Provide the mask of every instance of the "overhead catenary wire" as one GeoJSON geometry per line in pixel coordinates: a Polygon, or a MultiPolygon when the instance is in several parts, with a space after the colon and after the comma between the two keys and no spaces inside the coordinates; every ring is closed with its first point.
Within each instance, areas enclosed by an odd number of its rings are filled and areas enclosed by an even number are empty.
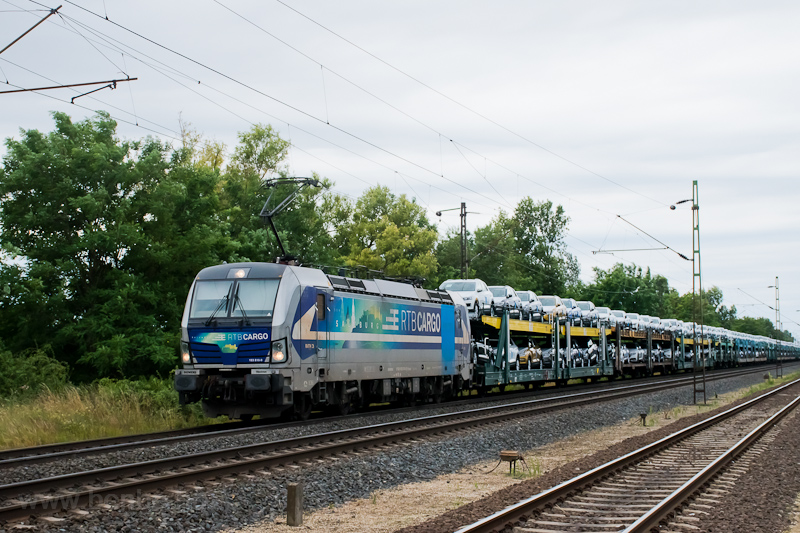
{"type": "Polygon", "coordinates": [[[503,201],[503,202],[508,208],[513,210],[514,206],[507,200],[487,178],[485,172],[481,173],[464,154],[460,149],[458,145],[451,140],[451,142],[458,152],[473,170],[482,178],[503,201]]]}
{"type": "MultiPolygon", "coordinates": [[[[190,91],[214,105],[251,125],[255,125],[251,120],[239,114],[215,100],[203,94],[190,85],[184,84],[158,68],[132,55],[131,57],[144,64],[177,84],[190,91]]],[[[328,144],[336,148],[349,153],[400,175],[403,179],[407,178],[426,183],[424,181],[402,173],[393,168],[322,137],[304,128],[294,125],[294,129],[328,144]]],[[[202,85],[209,89],[263,114],[268,117],[278,122],[287,124],[287,128],[292,127],[292,123],[265,111],[250,103],[219,90],[208,84],[202,85]]],[[[355,178],[370,186],[375,184],[344,170],[305,150],[299,149],[297,143],[291,142],[292,147],[330,166],[338,171],[355,178]]],[[[458,195],[437,186],[433,186],[438,191],[458,197],[458,195]]],[[[178,71],[177,74],[187,77],[191,82],[196,80],[178,71]]]]}
{"type": "MultiPolygon", "coordinates": [[[[449,135],[442,132],[399,108],[355,82],[324,65],[312,57],[286,41],[278,37],[261,26],[217,0],[212,0],[216,3],[236,16],[300,55],[324,69],[361,91],[439,136],[440,144],[440,160],[441,158],[441,137],[446,138],[456,147],[459,153],[476,171],[484,180],[488,182],[491,188],[497,192],[496,188],[486,179],[486,172],[482,173],[476,169],[464,154],[459,146],[483,158],[485,162],[489,162],[509,172],[514,173],[531,183],[597,211],[604,212],[610,216],[614,214],[572,198],[527,177],[502,165],[490,158],[456,141],[449,135]]],[[[513,209],[510,203],[500,195],[507,206],[513,209]]],[[[439,176],[444,177],[443,170],[439,176]]],[[[327,109],[327,98],[326,100],[326,111],[327,109]]]]}
{"type": "MultiPolygon", "coordinates": [[[[329,68],[326,69],[323,64],[317,61],[307,54],[301,51],[286,41],[279,38],[253,22],[252,20],[248,19],[227,6],[221,3],[217,0],[214,0],[217,4],[226,9],[238,17],[242,19],[283,44],[309,60],[320,66],[323,71],[323,90],[326,94],[324,83],[324,70],[327,70],[333,74],[354,86],[381,102],[413,120],[419,124],[436,133],[441,137],[443,134],[435,129],[398,108],[390,103],[345,77],[329,68]]],[[[485,195],[477,192],[462,184],[448,178],[442,173],[437,175],[452,183],[460,186],[475,194],[477,194],[491,201],[494,201],[485,195]]],[[[328,116],[328,109],[327,96],[325,96],[326,119],[324,121],[327,125],[331,125],[328,116]]],[[[380,147],[359,137],[354,137],[381,150],[386,151],[380,147]]],[[[509,201],[500,195],[507,207],[514,209],[513,208],[509,201]]],[[[496,193],[497,191],[495,187],[479,172],[478,172],[489,184],[496,193]]],[[[414,163],[397,155],[387,151],[391,155],[393,155],[418,166],[414,163]]],[[[543,186],[524,176],[521,176],[531,182],[540,186],[543,186]]],[[[181,54],[163,46],[162,47],[172,52],[185,57],[181,54]]],[[[193,60],[190,60],[206,68],[213,69],[193,60]]],[[[319,121],[323,121],[320,118],[307,114],[307,115],[319,121]]],[[[336,126],[332,126],[349,135],[353,135],[351,133],[345,132],[336,126]]],[[[436,174],[436,173],[426,168],[420,167],[427,171],[436,174]]],[[[490,159],[485,156],[478,154],[487,161],[490,159]]],[[[454,140],[450,139],[453,144],[458,148],[458,146],[454,140]]],[[[477,154],[475,151],[465,146],[463,147],[477,154]]],[[[558,194],[562,194],[550,188],[546,188],[558,194]]],[[[130,31],[138,36],[140,35],[123,27],[126,31],[130,31]]],[[[584,205],[597,209],[593,206],[579,202],[584,205]]],[[[463,154],[459,148],[459,151],[464,158],[467,159],[463,154]]],[[[100,16],[94,13],[93,12],[94,16],[100,16]]],[[[498,164],[493,161],[492,160],[493,164],[498,164]]],[[[154,44],[161,46],[157,43],[154,44]]],[[[118,24],[116,25],[122,27],[118,24]]]]}
{"type": "MultiPolygon", "coordinates": [[[[94,15],[99,17],[102,18],[104,18],[97,14],[85,9],[86,8],[80,8],[83,9],[88,12],[93,14],[94,15]]],[[[549,188],[547,189],[557,193],[558,194],[561,194],[559,193],[558,193],[559,192],[549,188]]],[[[590,206],[587,204],[583,204],[586,205],[588,206],[586,207],[592,207],[594,206],[590,206]]],[[[542,186],[542,185],[537,183],[537,185],[542,186]]],[[[106,17],[103,19],[105,20],[108,18],[106,17]]],[[[39,2],[34,2],[37,3],[38,5],[38,3],[39,2]]],[[[43,4],[39,4],[40,6],[41,5],[43,4]]],[[[73,5],[75,5],[74,2],[73,5]]],[[[221,3],[220,5],[222,5],[221,3]]],[[[79,5],[78,7],[80,7],[79,5]]],[[[225,7],[224,5],[223,7],[225,7]]],[[[129,29],[128,31],[130,31],[129,29]]],[[[133,33],[135,33],[134,31],[133,33]]]]}
{"type": "MultiPolygon", "coordinates": [[[[128,124],[142,129],[171,139],[176,141],[180,140],[180,138],[169,135],[157,130],[143,126],[122,118],[114,116],[109,114],[110,118],[116,121],[128,124]]],[[[35,92],[35,94],[58,101],[65,103],[70,103],[70,102],[46,93],[40,92],[35,92]]],[[[100,113],[102,111],[75,103],[71,103],[79,108],[92,112],[96,114],[100,113]]],[[[12,86],[16,85],[11,84],[12,86]]]]}
{"type": "MultiPolygon", "coordinates": [[[[168,138],[177,140],[178,133],[168,127],[149,120],[143,119],[144,121],[156,126],[169,133],[165,134],[154,129],[139,125],[138,122],[133,122],[117,117],[111,117],[116,120],[134,126],[142,128],[143,130],[162,135],[168,138]]],[[[63,87],[64,85],[53,79],[36,72],[11,61],[5,58],[0,57],[1,61],[49,81],[63,87]]],[[[108,103],[100,101],[93,97],[90,98],[123,113],[130,114],[128,111],[108,103]]],[[[18,88],[18,92],[31,92],[31,90],[17,85],[9,83],[8,85],[18,88]]],[[[78,107],[92,111],[96,114],[101,110],[96,110],[80,105],[72,103],[78,107]]],[[[34,89],[32,92],[45,96],[50,96],[38,91],[34,89]]],[[[70,102],[52,96],[54,100],[70,103],[70,102]]],[[[123,82],[128,80],[119,80],[123,82]]]]}
{"type": "Polygon", "coordinates": [[[616,216],[614,213],[605,210],[594,205],[583,202],[575,198],[569,196],[538,181],[534,180],[522,173],[512,169],[491,158],[489,158],[451,139],[452,143],[460,146],[464,149],[486,159],[490,163],[507,172],[525,180],[541,188],[585,207],[593,211],[606,214],[610,218],[616,216]]]}
{"type": "Polygon", "coordinates": [[[352,46],[366,54],[395,71],[462,108],[502,129],[508,133],[574,166],[606,181],[663,206],[667,204],[634,190],[573,161],[507,127],[451,97],[381,58],[352,41],[346,38],[281,0],[275,0],[280,4],[352,46]]]}
{"type": "MultiPolygon", "coordinates": [[[[464,158],[468,160],[463,154],[459,148],[459,151],[462,155],[464,158]]],[[[509,207],[510,207],[510,205],[507,200],[504,199],[504,200],[509,207]]],[[[456,141],[452,141],[455,146],[456,144],[457,150],[458,148],[458,147],[455,142],[456,141]]],[[[498,191],[492,186],[496,193],[498,191]]],[[[487,157],[486,159],[484,155],[484,158],[486,161],[487,157]]],[[[554,191],[552,192],[558,192],[556,191],[552,190],[554,191]]],[[[489,183],[490,185],[491,187],[491,183],[489,183]]],[[[466,147],[465,147],[465,148],[469,149],[466,147]]],[[[95,15],[98,16],[100,15],[95,15]]],[[[319,138],[318,135],[317,137],[319,138]]],[[[474,169],[474,164],[473,167],[474,169]]],[[[410,185],[409,186],[411,189],[410,185]]],[[[553,189],[548,189],[551,190],[553,189]]],[[[540,183],[539,185],[541,185],[540,183]]],[[[587,203],[586,205],[588,205],[587,203]]],[[[485,180],[485,177],[484,178],[485,180]]],[[[404,180],[405,182],[405,179],[404,180]]],[[[408,186],[408,183],[407,184],[408,186]]],[[[413,191],[413,188],[412,189],[413,191]]]]}
{"type": "Polygon", "coordinates": [[[742,288],[735,288],[747,296],[758,302],[760,304],[765,306],[774,311],[775,309],[774,307],[762,301],[741,289],[742,288]]]}
{"type": "MultiPolygon", "coordinates": [[[[667,254],[664,256],[666,260],[676,267],[679,270],[690,276],[692,275],[692,271],[688,270],[684,265],[686,264],[674,261],[672,254],[667,254]]],[[[658,240],[653,238],[649,235],[644,232],[634,231],[631,232],[638,237],[643,243],[647,244],[651,244],[651,241],[648,241],[643,234],[644,233],[647,237],[660,243],[658,240]]],[[[624,221],[633,227],[635,227],[622,217],[619,215],[618,219],[624,221]]],[[[678,253],[673,250],[671,250],[665,245],[665,250],[669,250],[678,253]]],[[[613,252],[609,255],[615,255],[613,252]]],[[[684,284],[684,282],[680,282],[680,284],[684,284]]],[[[691,284],[686,283],[687,285],[691,284]]]]}
{"type": "Polygon", "coordinates": [[[667,249],[673,252],[682,258],[688,261],[692,261],[688,257],[670,247],[658,239],[654,237],[634,224],[617,214],[617,217],[626,223],[630,225],[642,233],[646,235],[663,246],[667,249]]]}
{"type": "MultiPolygon", "coordinates": [[[[102,56],[111,64],[116,68],[120,70],[124,75],[130,78],[130,76],[127,71],[127,70],[117,64],[107,56],[89,40],[86,36],[82,34],[79,30],[75,29],[76,32],[94,49],[102,56]]],[[[66,26],[70,24],[68,20],[59,13],[59,17],[66,26]]]]}
{"type": "MultiPolygon", "coordinates": [[[[118,117],[111,116],[115,120],[133,125],[160,135],[164,135],[165,134],[125,120],[118,117]]],[[[313,154],[309,153],[302,149],[298,149],[301,151],[325,164],[331,164],[313,154]]],[[[65,100],[42,93],[36,93],[58,101],[66,102],[65,100]]],[[[331,189],[344,196],[354,199],[352,196],[342,191],[335,189],[331,189]]],[[[97,111],[82,105],[74,104],[79,107],[97,113],[97,111]]],[[[181,140],[177,137],[170,137],[176,141],[181,140]]],[[[348,174],[358,179],[362,179],[352,174],[348,174]]],[[[369,186],[371,183],[364,180],[369,186]]]]}
{"type": "MultiPolygon", "coordinates": [[[[255,124],[245,117],[238,114],[232,110],[207,97],[194,89],[194,88],[184,84],[173,78],[156,67],[143,62],[144,64],[165,76],[174,82],[191,91],[213,104],[230,113],[251,125],[255,124]]],[[[290,136],[289,141],[290,145],[295,149],[329,166],[370,186],[375,185],[373,183],[342,169],[339,167],[300,147],[292,141],[290,136]]],[[[418,197],[419,196],[409,184],[403,174],[395,171],[418,197]]],[[[319,138],[318,136],[301,128],[295,127],[301,131],[319,138]]],[[[290,131],[291,125],[290,123],[286,123],[290,131]]],[[[277,117],[269,115],[272,118],[277,120],[277,117]]],[[[142,59],[134,58],[138,61],[142,62],[142,59]]],[[[266,114],[266,111],[258,110],[266,114]]],[[[259,110],[253,106],[250,106],[254,109],[259,110]]],[[[424,202],[424,201],[420,196],[420,200],[424,202]]],[[[349,197],[351,196],[346,194],[344,195],[349,197]]],[[[448,192],[446,191],[442,190],[442,192],[448,192]]]]}
{"type": "Polygon", "coordinates": [[[27,92],[31,92],[69,88],[81,87],[104,84],[115,84],[119,82],[137,81],[137,78],[129,78],[127,79],[121,79],[100,81],[69,84],[61,84],[52,86],[29,88],[19,88],[11,90],[4,90],[0,91],[0,94],[6,94],[27,92]]]}
{"type": "MultiPolygon", "coordinates": [[[[138,125],[138,117],[136,112],[136,108],[133,96],[133,92],[131,86],[132,85],[128,85],[129,93],[131,100],[131,104],[134,116],[136,120],[136,124],[138,125]]],[[[124,53],[122,53],[121,56],[126,69],[127,71],[127,67],[124,53]]]]}
{"type": "MultiPolygon", "coordinates": [[[[292,7],[281,1],[276,0],[281,4],[353,46],[407,77],[431,90],[452,101],[460,106],[497,125],[516,136],[588,172],[651,200],[663,206],[667,204],[633,190],[610,179],[580,165],[528,139],[466,106],[424,83],[403,71],[397,68],[375,55],[345,38],[292,7]]],[[[218,4],[257,27],[262,31],[289,47],[310,60],[318,64],[320,63],[290,44],[272,34],[223,4],[218,0],[213,0],[218,4]]],[[[519,173],[517,175],[522,177],[528,181],[594,210],[621,218],[622,217],[572,198],[551,188],[536,182],[519,173]]],[[[429,126],[369,92],[349,80],[345,80],[371,95],[425,127],[439,134],[441,140],[442,133],[429,126]]],[[[672,251],[687,260],[686,256],[664,244],[664,249],[672,251]]],[[[474,167],[459,148],[459,153],[474,169],[474,167]]],[[[513,171],[494,161],[491,162],[512,173],[513,171]]],[[[659,241],[643,230],[636,228],[655,240],[659,241]]],[[[477,173],[483,177],[488,183],[484,175],[475,169],[477,173]]],[[[453,140],[449,140],[458,148],[458,144],[453,140]]],[[[489,185],[497,192],[496,188],[489,182],[489,185]]],[[[485,161],[490,158],[483,156],[485,161]]],[[[503,197],[504,202],[509,203],[503,197]]],[[[623,219],[625,222],[630,224],[627,220],[623,219]]]]}
{"type": "MultiPolygon", "coordinates": [[[[13,66],[60,86],[65,85],[55,80],[9,60],[5,58],[0,58],[3,61],[13,66]]],[[[167,134],[146,127],[142,127],[143,130],[162,135],[171,139],[178,133],[168,127],[149,120],[144,121],[171,133],[167,134]]],[[[132,114],[126,110],[112,104],[100,100],[94,97],[90,98],[122,113],[132,114]]],[[[135,122],[130,122],[117,116],[113,117],[114,119],[124,123],[139,127],[138,118],[134,113],[135,122]]],[[[53,26],[62,30],[80,35],[76,29],[62,25],[56,24],[53,26]]],[[[49,7],[34,0],[29,0],[31,2],[44,7],[49,11],[49,7]]],[[[24,87],[10,84],[7,79],[7,84],[16,87],[21,92],[29,92],[23,91],[24,87]]],[[[125,80],[110,80],[109,82],[131,81],[138,79],[136,78],[125,80]]],[[[90,83],[85,85],[108,83],[109,81],[103,81],[90,83]]],[[[71,18],[60,12],[57,14],[62,18],[71,18]]],[[[13,5],[9,0],[2,0],[7,3],[13,5]]],[[[53,98],[55,101],[64,101],[58,98],[53,98]]],[[[77,107],[91,110],[92,109],[82,106],[77,107]]],[[[72,84],[75,86],[80,86],[83,84],[72,84]]],[[[28,12],[36,10],[34,10],[22,10],[28,12]]],[[[100,112],[97,110],[92,110],[96,113],[100,112]]]]}
{"type": "MultiPolygon", "coordinates": [[[[510,130],[488,118],[456,101],[444,94],[431,87],[403,71],[386,62],[382,59],[378,57],[334,32],[325,26],[320,24],[314,20],[290,6],[280,0],[276,0],[281,4],[311,21],[326,30],[335,35],[339,38],[358,48],[369,55],[393,69],[439,94],[470,111],[473,112],[495,124],[502,127],[511,133],[553,154],[589,172],[610,182],[623,187],[624,188],[639,195],[654,201],[662,206],[666,206],[667,204],[649,197],[613,181],[584,167],[561,156],[536,143],[534,143],[528,139],[510,130]]],[[[614,215],[621,219],[654,240],[664,245],[664,250],[669,250],[675,253],[684,259],[688,259],[686,256],[670,247],[643,230],[637,226],[634,225],[623,218],[619,215],[614,215]]],[[[603,210],[576,200],[577,202],[602,212],[603,210]]],[[[551,188],[545,187],[549,190],[563,196],[567,196],[551,188]]],[[[469,161],[459,148],[459,152],[465,160],[469,161]]],[[[451,139],[451,142],[458,148],[457,143],[451,139]]],[[[483,175],[475,169],[477,173],[486,179],[484,175],[483,175]]],[[[213,0],[218,4],[223,5],[217,0],[213,0]]],[[[498,191],[489,183],[493,190],[498,191]]],[[[523,176],[522,177],[531,181],[527,177],[523,176]]],[[[536,183],[538,185],[544,187],[542,184],[536,183]]],[[[511,172],[511,169],[505,169],[511,172]]],[[[470,163],[471,166],[475,167],[470,163]]],[[[441,133],[440,138],[441,140],[441,133]]]]}
{"type": "MultiPolygon", "coordinates": [[[[120,118],[112,116],[113,119],[122,122],[133,125],[160,135],[164,135],[163,133],[145,127],[120,118]]],[[[323,163],[331,165],[331,164],[315,155],[308,152],[300,148],[299,150],[316,159],[323,163]]],[[[56,97],[42,93],[35,93],[59,101],[66,102],[66,101],[56,97]]],[[[97,113],[98,111],[78,104],[74,104],[81,108],[97,113]]],[[[355,178],[363,181],[369,185],[373,184],[357,176],[347,173],[355,178]]],[[[338,193],[353,199],[352,195],[337,190],[338,193]]],[[[179,142],[180,138],[176,137],[165,136],[179,142]]],[[[337,168],[337,170],[344,172],[343,170],[337,168]]]]}
{"type": "MultiPolygon", "coordinates": [[[[751,298],[757,302],[761,305],[768,307],[770,310],[775,311],[775,307],[772,306],[762,301],[741,289],[737,287],[737,291],[738,290],[747,296],[751,298]]],[[[785,318],[790,321],[799,326],[800,326],[800,323],[797,322],[781,313],[779,318],[782,320],[785,318]]],[[[762,317],[765,318],[771,321],[768,317],[762,317]]],[[[774,327],[777,328],[777,324],[775,324],[774,327]]]]}
{"type": "Polygon", "coordinates": [[[496,202],[487,196],[470,188],[463,184],[439,174],[423,165],[392,151],[336,125],[328,123],[323,119],[294,105],[290,104],[251,85],[226,74],[215,68],[205,64],[122,25],[112,20],[107,20],[102,16],[70,0],[66,0],[66,2],[92,15],[101,19],[154,45],[180,57],[200,67],[216,74],[232,82],[288,108],[310,119],[327,125],[337,131],[358,141],[417,168],[421,170],[442,178],[449,182],[466,190],[477,196],[482,197],[490,201],[496,202]]]}
{"type": "MultiPolygon", "coordinates": [[[[440,192],[458,197],[458,195],[440,187],[432,185],[428,182],[400,172],[393,168],[326,139],[310,131],[295,125],[295,129],[329,144],[337,148],[345,151],[387,169],[400,175],[404,181],[408,178],[423,183],[427,183],[440,192]]],[[[204,95],[195,89],[187,85],[180,82],[167,74],[162,70],[134,56],[129,53],[129,56],[155,70],[172,81],[193,92],[211,103],[232,114],[238,118],[252,125],[251,121],[220,104],[220,103],[204,95]]],[[[203,86],[266,115],[273,119],[285,124],[290,125],[292,124],[271,114],[251,104],[215,88],[206,83],[203,86]]],[[[131,48],[119,41],[83,25],[83,27],[94,34],[100,39],[104,40],[106,44],[115,48],[121,53],[123,53],[124,48],[131,48]],[[117,44],[109,42],[112,41],[117,44]]],[[[198,80],[145,54],[141,54],[149,59],[158,63],[176,74],[196,83],[200,83],[198,80]]],[[[348,175],[356,177],[352,174],[344,171],[338,167],[331,165],[334,168],[348,175]]],[[[369,185],[375,184],[359,178],[357,178],[369,185]]],[[[70,19],[77,24],[83,24],[74,19],[70,19]]],[[[310,153],[302,149],[304,153],[308,154],[310,153]]],[[[297,147],[296,143],[293,143],[293,147],[297,147]]],[[[420,200],[424,202],[421,196],[419,196],[420,200]]],[[[132,48],[137,53],[142,53],[132,48]]],[[[473,201],[479,205],[484,205],[477,202],[473,201]]]]}
{"type": "MultiPolygon", "coordinates": [[[[326,119],[326,123],[330,124],[329,119],[327,92],[324,75],[325,70],[354,87],[401,114],[434,133],[437,134],[440,140],[440,159],[441,157],[441,137],[450,138],[448,136],[428,124],[406,112],[384,99],[343,75],[328,67],[283,39],[270,32],[258,24],[217,0],[213,0],[214,2],[234,15],[297,53],[303,57],[319,66],[323,73],[322,77],[323,91],[325,99],[326,119]]],[[[497,190],[486,178],[485,173],[481,174],[461,151],[453,139],[449,139],[454,145],[462,156],[490,186],[510,209],[514,207],[497,190]]],[[[443,169],[438,176],[444,177],[443,169]]]]}
{"type": "MultiPolygon", "coordinates": [[[[111,21],[108,21],[123,29],[126,31],[130,32],[135,35],[148,41],[169,51],[187,59],[197,64],[214,72],[220,73],[216,70],[188,57],[184,55],[169,48],[159,44],[146,37],[142,36],[142,35],[119,24],[115,22],[111,21]]],[[[457,183],[444,176],[439,176],[441,177],[464,188],[475,194],[479,195],[491,201],[491,199],[484,195],[467,187],[460,183],[457,183]]],[[[360,138],[361,137],[355,136],[354,137],[361,140],[372,146],[382,150],[390,154],[405,160],[406,162],[411,162],[401,156],[398,156],[395,154],[379,147],[373,143],[370,142],[360,138]]],[[[102,18],[101,16],[91,11],[81,7],[81,9],[88,12],[97,17],[102,18]]],[[[239,80],[233,80],[247,87],[249,87],[248,85],[238,81],[239,80]]],[[[550,188],[547,188],[547,189],[557,193],[557,194],[561,194],[556,191],[550,188]]],[[[594,207],[583,203],[584,202],[577,202],[590,207],[594,207]]],[[[219,74],[228,78],[229,79],[233,79],[221,73],[219,74]]],[[[437,174],[426,168],[424,169],[434,174],[437,174]]],[[[322,120],[314,116],[315,120],[321,121],[322,120]]],[[[529,181],[534,182],[528,178],[524,176],[523,177],[529,181]]],[[[510,205],[507,200],[504,199],[507,205],[511,206],[510,205]]],[[[389,104],[383,100],[379,99],[388,105],[392,105],[390,104],[389,104]]],[[[353,136],[353,135],[348,132],[344,132],[347,134],[353,136]]],[[[412,162],[414,164],[419,167],[424,168],[419,165],[416,164],[412,162]]],[[[307,113],[305,113],[306,115],[311,116],[313,116],[307,113]]],[[[489,159],[484,156],[483,156],[485,160],[489,159]]],[[[71,4],[75,5],[77,5],[72,2],[70,2],[71,4]]],[[[594,208],[595,209],[599,211],[601,211],[600,209],[594,208]]],[[[306,55],[306,57],[308,57],[313,61],[310,57],[306,55]]],[[[391,106],[395,109],[398,109],[393,106],[391,106]]],[[[340,128],[334,126],[335,128],[340,129],[340,128]]],[[[409,117],[411,115],[405,114],[409,117]]],[[[498,164],[497,163],[493,161],[494,164],[498,164]]],[[[298,52],[302,54],[303,53],[298,51],[298,52]]],[[[288,45],[286,46],[292,46],[290,45],[286,44],[288,45]]],[[[537,185],[542,185],[537,183],[537,185]]],[[[377,98],[377,96],[373,95],[374,96],[377,98]]],[[[421,122],[417,120],[417,122],[421,122]]],[[[294,48],[293,48],[293,49],[297,50],[294,48]]],[[[465,148],[469,149],[466,147],[465,147],[465,148]]],[[[76,6],[79,7],[81,6],[76,6]]],[[[291,107],[293,106],[288,106],[291,107]]],[[[326,122],[327,124],[327,119],[326,122]]]]}

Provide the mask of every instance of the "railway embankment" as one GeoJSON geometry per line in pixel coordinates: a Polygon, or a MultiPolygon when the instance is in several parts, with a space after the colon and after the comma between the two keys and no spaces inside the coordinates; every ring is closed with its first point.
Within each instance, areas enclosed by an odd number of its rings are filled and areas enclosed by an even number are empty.
{"type": "MultiPolygon", "coordinates": [[[[790,527],[795,499],[800,491],[800,482],[795,478],[800,460],[800,433],[797,429],[797,413],[793,412],[776,428],[768,445],[742,463],[747,465],[746,473],[738,477],[735,484],[726,484],[723,489],[715,488],[716,503],[702,511],[692,510],[690,530],[708,532],[751,532],[756,531],[781,533],[790,527]]],[[[682,416],[673,422],[615,443],[613,436],[604,442],[596,438],[597,452],[573,461],[565,462],[558,467],[533,479],[529,479],[424,522],[401,529],[396,533],[432,533],[451,532],[488,516],[523,499],[547,490],[604,464],[741,403],[758,394],[764,387],[759,385],[717,398],[714,409],[684,407],[682,416]]],[[[785,402],[798,392],[797,385],[791,392],[782,394],[785,402]]],[[[685,531],[684,527],[664,527],[664,531],[685,531]]],[[[616,433],[624,434],[624,426],[618,426],[616,433]]],[[[524,531],[525,525],[518,530],[524,531]]]]}
{"type": "MultiPolygon", "coordinates": [[[[518,487],[525,483],[547,483],[563,467],[565,475],[583,467],[595,451],[590,445],[596,445],[598,450],[623,437],[622,427],[640,439],[640,433],[662,431],[668,422],[691,411],[683,407],[691,398],[691,386],[626,398],[523,418],[456,433],[341,455],[329,460],[313,460],[272,470],[268,475],[244,475],[182,486],[152,494],[135,495],[124,500],[102,501],[78,514],[62,514],[53,523],[40,518],[28,523],[43,531],[72,530],[94,531],[109,530],[215,531],[226,530],[270,531],[284,527],[286,484],[300,481],[305,485],[307,521],[312,530],[327,531],[337,530],[388,531],[416,524],[450,510],[460,515],[472,505],[471,501],[487,494],[490,485],[482,479],[469,481],[469,473],[477,474],[485,470],[501,449],[516,449],[524,452],[536,475],[518,482],[499,473],[506,465],[491,475],[513,486],[508,488],[518,501],[518,487]],[[338,528],[330,529],[314,525],[316,518],[327,514],[336,516],[338,528]],[[431,492],[428,498],[424,492],[437,483],[444,483],[436,492],[445,492],[447,500],[441,506],[431,492]],[[420,502],[408,505],[401,494],[405,491],[416,492],[420,502]],[[642,428],[634,423],[642,412],[648,413],[648,425],[642,428]],[[442,476],[463,476],[447,483],[442,476]],[[562,465],[578,457],[578,464],[562,465]],[[465,488],[475,486],[475,492],[465,488]]],[[[708,383],[709,396],[721,402],[725,394],[746,389],[763,381],[761,372],[708,383]]]]}
{"type": "Polygon", "coordinates": [[[158,431],[203,425],[216,422],[204,417],[199,406],[180,406],[171,380],[150,378],[137,380],[118,380],[104,379],[92,384],[74,385],[63,383],[48,387],[20,390],[9,396],[0,399],[0,450],[158,431]]]}

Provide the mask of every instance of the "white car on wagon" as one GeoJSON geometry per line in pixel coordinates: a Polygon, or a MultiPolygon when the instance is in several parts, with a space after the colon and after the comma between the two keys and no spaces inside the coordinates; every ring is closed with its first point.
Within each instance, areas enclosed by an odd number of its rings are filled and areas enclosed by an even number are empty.
{"type": "Polygon", "coordinates": [[[461,296],[465,303],[470,317],[477,318],[482,315],[490,313],[493,300],[493,296],[488,287],[481,279],[451,279],[445,281],[439,286],[439,290],[443,290],[453,292],[461,296]]]}

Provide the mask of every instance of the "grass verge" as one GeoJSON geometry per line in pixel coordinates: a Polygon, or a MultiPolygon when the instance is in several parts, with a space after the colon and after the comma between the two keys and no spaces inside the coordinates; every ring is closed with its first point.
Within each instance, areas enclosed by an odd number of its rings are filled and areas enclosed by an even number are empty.
{"type": "Polygon", "coordinates": [[[216,421],[204,417],[199,405],[179,406],[177,392],[172,390],[172,380],[151,378],[134,381],[104,379],[94,384],[77,386],[67,385],[54,389],[44,388],[33,396],[0,400],[0,449],[26,447],[52,443],[91,439],[157,431],[201,425],[216,421]]]}

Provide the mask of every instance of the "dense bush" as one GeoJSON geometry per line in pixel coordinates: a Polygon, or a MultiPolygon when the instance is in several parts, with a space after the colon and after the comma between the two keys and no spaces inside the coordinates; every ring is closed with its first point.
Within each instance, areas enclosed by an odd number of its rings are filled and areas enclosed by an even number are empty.
{"type": "Polygon", "coordinates": [[[75,386],[67,384],[55,389],[40,387],[37,392],[0,399],[0,448],[11,448],[140,433],[145,433],[199,425],[215,422],[204,417],[198,404],[183,407],[178,404],[178,395],[173,389],[171,379],[148,378],[137,380],[116,380],[104,379],[92,384],[75,386]]]}
{"type": "Polygon", "coordinates": [[[54,390],[63,387],[68,381],[68,365],[55,359],[49,347],[42,349],[29,349],[17,354],[6,351],[0,350],[0,398],[9,398],[34,395],[43,388],[54,390]]]}

